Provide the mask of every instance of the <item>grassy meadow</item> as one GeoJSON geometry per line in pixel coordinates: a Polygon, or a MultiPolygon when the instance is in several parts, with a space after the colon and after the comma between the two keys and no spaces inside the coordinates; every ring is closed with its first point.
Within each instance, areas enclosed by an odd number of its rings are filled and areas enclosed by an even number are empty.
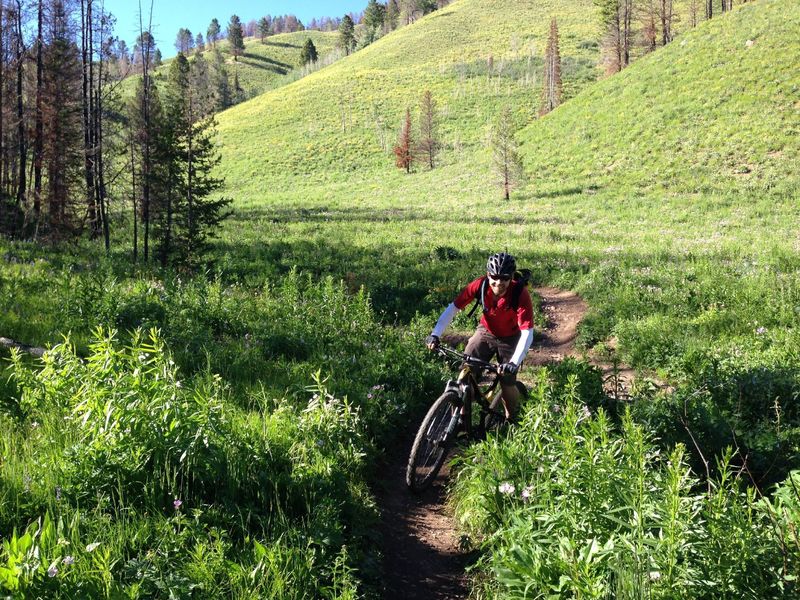
{"type": "MultiPolygon", "coordinates": [[[[439,312],[494,251],[508,249],[538,283],[578,290],[592,307],[580,329],[579,347],[632,365],[644,374],[626,402],[606,397],[599,374],[583,360],[524,374],[533,388],[519,428],[470,448],[461,458],[451,498],[466,539],[480,550],[475,581],[476,598],[793,598],[800,573],[799,509],[800,377],[800,198],[798,172],[800,113],[800,6],[792,0],[755,0],[691,29],[682,2],[677,40],[612,77],[601,78],[597,7],[589,0],[458,0],[322,70],[218,114],[222,177],[235,204],[204,273],[191,275],[130,266],[123,236],[107,258],[86,243],[56,250],[3,241],[0,274],[0,335],[37,345],[60,345],[42,362],[12,354],[0,384],[0,590],[13,597],[194,598],[378,598],[380,573],[372,492],[382,454],[405,423],[419,418],[447,375],[420,344],[439,312]],[[407,106],[416,118],[422,93],[429,88],[438,106],[443,147],[433,170],[419,163],[409,176],[395,167],[391,151],[407,106]],[[528,182],[503,202],[487,144],[490,124],[507,104],[512,107],[528,182]],[[538,119],[542,58],[551,16],[558,18],[566,103],[538,119]],[[647,381],[652,373],[672,384],[668,393],[647,381]]],[[[302,45],[304,31],[283,46],[247,43],[254,83],[302,45]]],[[[466,332],[474,325],[461,316],[454,326],[466,332]]]]}

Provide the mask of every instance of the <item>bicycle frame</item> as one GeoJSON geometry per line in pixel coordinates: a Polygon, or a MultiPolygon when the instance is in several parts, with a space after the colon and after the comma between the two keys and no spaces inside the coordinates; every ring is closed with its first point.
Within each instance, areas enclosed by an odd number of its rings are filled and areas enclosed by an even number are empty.
{"type": "Polygon", "coordinates": [[[473,437],[472,412],[472,402],[477,402],[480,407],[481,416],[479,428],[483,430],[484,417],[489,414],[494,414],[501,419],[505,420],[505,413],[496,410],[493,406],[499,398],[502,392],[498,387],[500,377],[498,365],[477,359],[445,347],[440,347],[439,352],[444,356],[458,359],[464,362],[457,379],[447,381],[446,390],[455,388],[460,404],[463,427],[468,437],[473,437]],[[476,369],[486,369],[495,375],[490,384],[482,388],[477,378],[476,369]]]}

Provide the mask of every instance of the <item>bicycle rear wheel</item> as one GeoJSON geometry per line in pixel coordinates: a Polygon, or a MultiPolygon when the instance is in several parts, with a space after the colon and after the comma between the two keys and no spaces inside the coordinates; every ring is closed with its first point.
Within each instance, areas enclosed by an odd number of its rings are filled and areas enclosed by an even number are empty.
{"type": "Polygon", "coordinates": [[[448,431],[452,420],[459,417],[458,396],[452,392],[447,392],[438,398],[430,408],[422,422],[415,438],[409,457],[406,474],[406,483],[411,490],[418,492],[423,490],[429,486],[438,473],[445,459],[458,428],[453,429],[452,434],[448,436],[448,431]]]}

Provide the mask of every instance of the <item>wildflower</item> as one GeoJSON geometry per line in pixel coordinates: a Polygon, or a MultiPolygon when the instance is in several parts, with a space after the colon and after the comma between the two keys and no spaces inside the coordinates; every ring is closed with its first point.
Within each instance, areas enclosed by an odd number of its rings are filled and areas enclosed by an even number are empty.
{"type": "Polygon", "coordinates": [[[47,572],[48,576],[52,578],[56,576],[58,574],[58,570],[56,566],[52,565],[48,570],[47,572]]]}
{"type": "Polygon", "coordinates": [[[514,494],[515,490],[515,486],[509,482],[503,482],[498,488],[498,490],[501,494],[508,495],[514,494]]]}
{"type": "Polygon", "coordinates": [[[181,506],[183,502],[179,499],[175,499],[173,502],[173,506],[175,510],[178,510],[181,506]]]}
{"type": "Polygon", "coordinates": [[[57,501],[61,499],[61,491],[62,491],[60,486],[56,486],[55,490],[55,494],[56,498],[57,501]]]}
{"type": "Polygon", "coordinates": [[[373,398],[373,394],[372,393],[368,393],[367,396],[368,399],[372,399],[373,398]]]}
{"type": "Polygon", "coordinates": [[[543,474],[545,471],[545,470],[544,466],[539,466],[537,470],[537,471],[539,474],[543,474]]]}
{"type": "Polygon", "coordinates": [[[533,486],[526,486],[521,493],[521,497],[526,501],[530,500],[531,497],[533,493],[533,486]]]}
{"type": "Polygon", "coordinates": [[[588,419],[591,415],[589,408],[585,405],[583,405],[580,412],[579,419],[579,420],[583,420],[588,419]]]}
{"type": "Polygon", "coordinates": [[[69,555],[64,558],[63,563],[63,564],[68,566],[74,564],[74,557],[70,555],[69,555]]]}
{"type": "Polygon", "coordinates": [[[651,581],[658,581],[661,577],[661,573],[657,571],[653,571],[649,573],[649,577],[651,581]]]}
{"type": "Polygon", "coordinates": [[[763,335],[765,334],[767,330],[766,329],[764,326],[761,326],[757,328],[755,332],[758,335],[763,335]]]}
{"type": "Polygon", "coordinates": [[[86,552],[90,553],[94,551],[100,544],[100,542],[93,542],[95,543],[91,543],[86,546],[86,552]]]}

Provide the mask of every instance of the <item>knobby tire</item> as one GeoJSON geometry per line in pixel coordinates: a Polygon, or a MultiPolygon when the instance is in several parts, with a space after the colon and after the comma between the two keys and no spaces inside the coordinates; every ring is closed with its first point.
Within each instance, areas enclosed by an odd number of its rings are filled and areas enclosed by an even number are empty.
{"type": "MultiPolygon", "coordinates": [[[[409,488],[414,491],[419,492],[427,488],[436,477],[445,459],[453,440],[444,438],[455,411],[459,410],[456,406],[457,395],[450,391],[439,397],[429,409],[417,433],[410,453],[406,475],[406,481],[409,488]]],[[[451,437],[455,438],[456,430],[451,437]]]]}

